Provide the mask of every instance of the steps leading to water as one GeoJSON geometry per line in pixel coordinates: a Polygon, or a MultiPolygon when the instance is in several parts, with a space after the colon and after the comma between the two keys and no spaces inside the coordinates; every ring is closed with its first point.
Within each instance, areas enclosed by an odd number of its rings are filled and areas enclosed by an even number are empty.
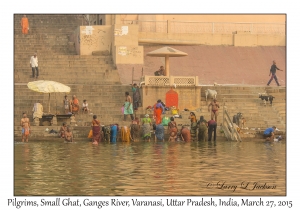
{"type": "MultiPolygon", "coordinates": [[[[131,87],[127,85],[122,85],[120,81],[120,77],[113,62],[112,56],[80,55],[76,55],[75,47],[70,47],[69,37],[82,22],[79,15],[28,15],[30,26],[30,30],[28,35],[21,34],[20,21],[22,15],[15,15],[14,48],[14,115],[15,135],[19,135],[19,124],[23,112],[27,112],[32,123],[32,109],[35,102],[41,100],[44,107],[44,111],[48,113],[48,94],[44,94],[31,91],[27,88],[26,84],[34,79],[30,77],[32,73],[29,64],[30,58],[34,52],[37,52],[39,61],[39,80],[54,80],[65,84],[71,87],[71,91],[68,95],[70,100],[72,95],[77,95],[81,106],[83,99],[87,100],[92,113],[97,115],[102,124],[118,123],[121,125],[130,125],[129,116],[127,122],[123,122],[123,116],[121,112],[121,107],[125,100],[124,92],[127,91],[131,93],[131,87]]],[[[237,113],[241,112],[247,121],[245,126],[250,129],[243,131],[254,135],[258,128],[262,130],[275,124],[281,130],[286,131],[286,87],[280,87],[250,86],[236,85],[221,85],[219,86],[203,86],[201,90],[201,106],[195,111],[197,118],[204,116],[208,121],[210,118],[210,112],[206,109],[211,100],[205,101],[205,89],[215,89],[218,93],[217,98],[221,107],[219,111],[218,122],[220,125],[223,120],[223,110],[225,106],[232,117],[237,113]],[[262,100],[258,98],[258,93],[265,93],[274,96],[273,106],[263,104],[262,100]]],[[[65,93],[53,93],[50,98],[51,113],[64,113],[63,105],[62,101],[65,93]]],[[[88,128],[92,119],[92,115],[85,115],[81,114],[76,117],[78,128],[78,135],[81,136],[80,131],[88,128]]],[[[174,119],[179,124],[191,124],[188,118],[189,112],[180,111],[181,118],[174,119]]],[[[147,111],[140,108],[136,114],[141,119],[147,111]]],[[[166,116],[172,116],[170,112],[166,112],[166,116]]]]}

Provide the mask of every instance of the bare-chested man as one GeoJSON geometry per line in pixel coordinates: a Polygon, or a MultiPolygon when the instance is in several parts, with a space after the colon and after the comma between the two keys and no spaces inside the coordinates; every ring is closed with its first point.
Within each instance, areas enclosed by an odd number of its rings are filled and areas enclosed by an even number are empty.
{"type": "Polygon", "coordinates": [[[27,116],[24,112],[23,114],[23,118],[21,119],[22,135],[22,141],[23,143],[25,138],[26,142],[28,142],[28,137],[30,133],[30,125],[29,118],[27,118],[27,116]]]}
{"type": "Polygon", "coordinates": [[[74,140],[72,132],[70,127],[68,125],[64,134],[65,140],[65,142],[73,142],[74,140]]]}
{"type": "Polygon", "coordinates": [[[208,111],[210,111],[210,106],[212,107],[211,110],[211,119],[214,119],[215,122],[217,122],[218,108],[220,108],[219,104],[217,103],[217,99],[213,99],[213,100],[208,106],[208,111]]]}

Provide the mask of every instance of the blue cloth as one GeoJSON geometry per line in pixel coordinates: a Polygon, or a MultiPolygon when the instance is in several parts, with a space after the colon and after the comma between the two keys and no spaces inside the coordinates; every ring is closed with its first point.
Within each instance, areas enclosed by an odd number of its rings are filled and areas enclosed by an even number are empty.
{"type": "Polygon", "coordinates": [[[265,135],[267,135],[271,133],[272,132],[274,132],[274,130],[271,126],[270,128],[267,128],[264,132],[265,135]]]}
{"type": "Polygon", "coordinates": [[[155,134],[157,139],[159,140],[163,140],[164,138],[164,126],[161,124],[160,124],[156,125],[156,127],[155,134]]]}
{"type": "Polygon", "coordinates": [[[111,142],[116,143],[117,133],[117,127],[118,126],[114,125],[112,126],[111,127],[111,142]]]}

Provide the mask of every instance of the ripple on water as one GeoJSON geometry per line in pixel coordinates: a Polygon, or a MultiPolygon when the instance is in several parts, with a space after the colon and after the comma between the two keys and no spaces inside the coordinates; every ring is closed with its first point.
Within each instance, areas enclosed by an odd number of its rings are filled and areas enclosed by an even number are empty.
{"type": "Polygon", "coordinates": [[[222,195],[285,195],[286,177],[285,171],[286,167],[286,149],[285,142],[268,143],[256,141],[250,142],[231,142],[227,141],[207,142],[193,142],[186,144],[179,142],[135,142],[131,144],[118,143],[113,145],[102,141],[99,145],[93,145],[86,141],[71,143],[66,143],[54,141],[32,141],[29,143],[15,142],[14,159],[15,195],[112,195],[204,195],[209,195],[213,196],[222,195]],[[251,191],[238,188],[234,191],[217,189],[217,182],[225,182],[229,185],[241,186],[241,182],[261,182],[277,186],[272,190],[265,190],[259,189],[251,191]],[[213,183],[212,189],[207,187],[207,183],[213,183]]]}

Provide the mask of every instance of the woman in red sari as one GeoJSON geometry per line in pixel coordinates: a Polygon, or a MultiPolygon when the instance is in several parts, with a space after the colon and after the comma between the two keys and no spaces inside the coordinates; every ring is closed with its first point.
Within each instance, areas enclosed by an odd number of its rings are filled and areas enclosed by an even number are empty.
{"type": "Polygon", "coordinates": [[[92,123],[93,139],[93,144],[98,144],[101,140],[101,136],[100,121],[98,120],[96,115],[94,115],[93,118],[92,123]]]}
{"type": "Polygon", "coordinates": [[[162,123],[161,115],[163,111],[163,107],[161,103],[161,102],[160,98],[154,106],[153,105],[154,114],[153,114],[155,118],[156,124],[157,125],[162,123]]]}

